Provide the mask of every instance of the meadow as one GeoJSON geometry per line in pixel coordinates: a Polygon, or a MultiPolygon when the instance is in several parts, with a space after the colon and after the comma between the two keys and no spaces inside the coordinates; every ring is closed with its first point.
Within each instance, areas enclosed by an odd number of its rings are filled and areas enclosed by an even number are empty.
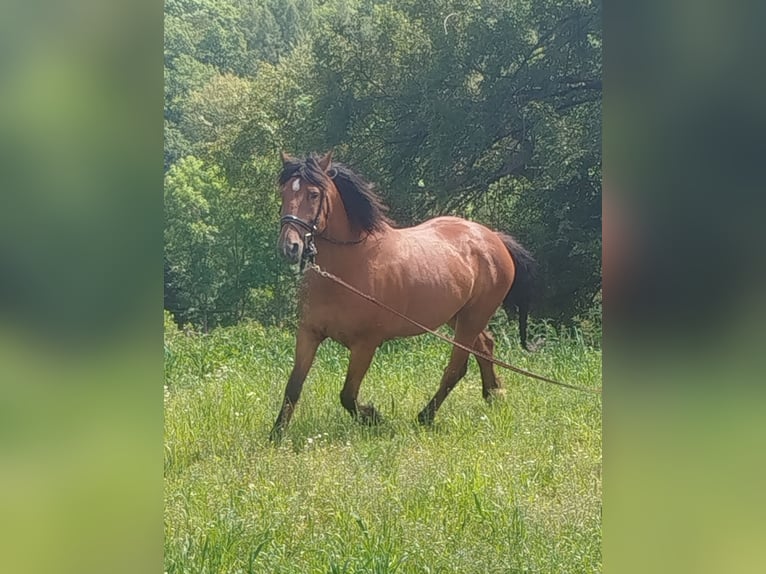
{"type": "MultiPolygon", "coordinates": [[[[338,399],[347,363],[347,350],[329,341],[321,347],[284,440],[278,446],[268,442],[268,434],[282,400],[285,383],[292,365],[293,335],[290,330],[247,323],[202,334],[181,331],[165,319],[165,572],[174,573],[438,573],[584,573],[601,571],[601,396],[567,390],[500,370],[507,392],[505,399],[488,405],[481,397],[481,382],[475,361],[440,410],[432,428],[422,428],[414,418],[435,391],[449,353],[448,345],[426,336],[386,343],[379,351],[361,388],[360,401],[374,403],[386,419],[377,427],[365,427],[354,421],[342,408],[338,399]]],[[[532,325],[532,332],[546,336],[546,344],[534,354],[519,350],[515,326],[501,325],[494,330],[499,356],[521,367],[563,380],[592,387],[601,386],[601,352],[598,344],[577,333],[564,336],[545,325],[532,325]]]]}

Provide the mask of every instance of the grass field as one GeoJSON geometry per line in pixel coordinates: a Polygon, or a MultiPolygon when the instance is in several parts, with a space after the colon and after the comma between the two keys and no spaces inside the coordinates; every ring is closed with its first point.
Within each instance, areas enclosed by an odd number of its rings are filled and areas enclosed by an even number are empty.
{"type": "MultiPolygon", "coordinates": [[[[505,400],[488,406],[482,399],[478,368],[472,359],[468,374],[447,399],[430,430],[419,427],[414,418],[435,391],[450,350],[446,344],[424,337],[389,343],[380,350],[362,386],[360,399],[375,404],[387,420],[371,429],[352,421],[338,400],[347,362],[346,349],[329,342],[322,345],[283,443],[274,447],[267,440],[292,365],[293,335],[288,331],[251,324],[212,331],[209,335],[184,334],[166,325],[165,450],[165,569],[168,573],[313,572],[342,573],[442,572],[446,573],[601,572],[601,398],[500,372],[508,392],[505,400]]],[[[523,368],[587,386],[601,386],[601,351],[576,338],[560,338],[550,333],[545,348],[534,354],[519,351],[513,327],[496,332],[498,354],[523,368]]]]}

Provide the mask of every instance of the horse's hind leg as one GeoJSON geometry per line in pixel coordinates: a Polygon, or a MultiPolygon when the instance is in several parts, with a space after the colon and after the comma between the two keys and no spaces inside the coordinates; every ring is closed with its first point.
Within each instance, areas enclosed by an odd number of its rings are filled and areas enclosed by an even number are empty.
{"type": "MultiPolygon", "coordinates": [[[[501,384],[495,373],[493,363],[485,359],[475,355],[477,361],[480,369],[482,380],[482,393],[485,400],[490,400],[494,397],[500,395],[504,392],[501,384]]],[[[484,329],[479,335],[474,343],[474,348],[478,351],[490,357],[494,357],[494,340],[488,329],[484,329]]]]}
{"type": "MultiPolygon", "coordinates": [[[[437,411],[447,396],[458,382],[466,373],[469,353],[457,347],[453,347],[449,363],[443,374],[439,388],[431,400],[419,414],[418,419],[421,424],[431,424],[437,411]]],[[[486,326],[486,322],[478,323],[474,320],[466,320],[470,315],[466,313],[454,320],[455,338],[457,342],[469,347],[473,346],[478,336],[486,326]]],[[[454,325],[452,320],[449,325],[454,325]]]]}
{"type": "Polygon", "coordinates": [[[467,364],[469,353],[456,347],[453,347],[449,363],[443,374],[439,388],[436,393],[430,401],[418,415],[418,421],[422,424],[431,424],[437,411],[447,396],[458,382],[465,374],[467,370],[467,364]]]}
{"type": "Polygon", "coordinates": [[[381,421],[382,417],[372,405],[359,405],[357,399],[360,385],[365,375],[368,370],[377,347],[376,344],[365,343],[352,346],[350,360],[345,382],[340,395],[341,405],[353,416],[362,422],[368,424],[374,424],[381,421]]]}

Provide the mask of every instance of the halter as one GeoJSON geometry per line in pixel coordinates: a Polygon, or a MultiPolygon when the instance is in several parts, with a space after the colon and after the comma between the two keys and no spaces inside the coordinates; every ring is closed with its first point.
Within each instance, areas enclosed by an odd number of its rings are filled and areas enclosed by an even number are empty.
{"type": "MultiPolygon", "coordinates": [[[[307,221],[296,216],[288,214],[281,217],[280,221],[281,227],[289,224],[293,224],[304,229],[307,232],[303,235],[304,247],[300,264],[301,273],[305,270],[307,264],[315,264],[315,258],[318,252],[315,244],[314,237],[320,237],[330,243],[337,245],[353,245],[358,244],[367,239],[367,235],[356,240],[344,241],[339,241],[323,235],[317,228],[318,221],[321,214],[326,195],[325,191],[322,187],[320,190],[320,201],[318,209],[312,221],[307,221]]],[[[334,168],[328,171],[328,176],[333,180],[336,176],[338,171],[334,168]]]]}
{"type": "Polygon", "coordinates": [[[321,193],[319,206],[316,214],[310,223],[294,215],[289,214],[281,217],[280,222],[280,228],[289,224],[293,224],[307,231],[303,236],[304,247],[301,258],[300,265],[301,272],[303,272],[308,262],[314,265],[317,249],[314,240],[314,236],[318,233],[317,224],[322,211],[325,196],[324,189],[321,193]]]}

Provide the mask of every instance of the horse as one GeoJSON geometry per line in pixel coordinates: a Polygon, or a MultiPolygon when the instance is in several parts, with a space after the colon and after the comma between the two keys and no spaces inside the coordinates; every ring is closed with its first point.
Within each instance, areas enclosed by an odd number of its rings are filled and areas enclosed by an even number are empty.
{"type": "MultiPolygon", "coordinates": [[[[291,265],[315,259],[317,266],[432,330],[447,323],[453,330],[455,340],[491,358],[494,351],[494,340],[486,325],[501,304],[509,316],[516,307],[519,314],[519,333],[522,347],[528,349],[526,341],[527,320],[535,265],[532,255],[509,235],[458,217],[436,217],[413,227],[398,228],[387,215],[388,211],[372,184],[344,164],[332,161],[332,150],[322,155],[313,153],[300,159],[281,152],[282,169],[278,179],[281,195],[281,227],[276,248],[291,265]]],[[[425,331],[365,299],[351,293],[321,274],[305,271],[299,291],[299,324],[296,335],[294,364],[285,389],[283,402],[269,438],[279,441],[290,420],[319,345],[328,337],[350,350],[350,361],[340,396],[341,405],[357,420],[373,425],[383,419],[374,406],[361,404],[357,400],[360,386],[378,347],[388,339],[419,335],[425,331]]],[[[430,425],[443,401],[466,372],[469,352],[454,346],[435,395],[417,416],[421,424],[430,425]]],[[[485,401],[504,393],[491,362],[477,355],[485,401]]]]}

